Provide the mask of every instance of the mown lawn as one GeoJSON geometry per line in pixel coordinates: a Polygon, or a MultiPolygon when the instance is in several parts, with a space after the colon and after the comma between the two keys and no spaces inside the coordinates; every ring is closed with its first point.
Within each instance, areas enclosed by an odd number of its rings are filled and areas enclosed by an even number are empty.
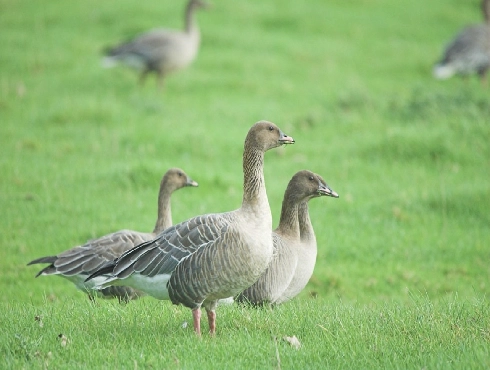
{"type": "Polygon", "coordinates": [[[152,78],[140,87],[136,73],[124,68],[106,70],[99,65],[103,48],[154,26],[181,27],[184,2],[173,3],[121,1],[37,2],[4,0],[0,2],[0,122],[0,222],[2,306],[0,352],[7,368],[323,368],[489,368],[490,218],[490,88],[481,86],[477,78],[436,81],[430,73],[446,42],[464,25],[481,21],[478,2],[413,1],[403,4],[386,0],[322,1],[213,2],[213,7],[197,14],[203,40],[198,58],[190,68],[169,77],[162,92],[152,78]],[[316,272],[300,297],[272,311],[231,306],[218,309],[218,337],[198,340],[182,324],[190,320],[190,310],[146,298],[121,307],[117,302],[98,301],[94,305],[62,278],[34,278],[39,268],[25,264],[36,257],[55,254],[85,241],[124,228],[151,231],[156,215],[156,197],[160,177],[169,167],[180,166],[201,185],[175,193],[172,205],[174,223],[202,213],[227,211],[239,207],[242,193],[241,154],[247,128],[260,119],[272,120],[297,141],[295,145],[266,153],[265,176],[275,225],[278,221],[283,193],[291,176],[301,168],[320,173],[341,198],[315,199],[309,204],[319,248],[316,272]],[[302,344],[297,351],[282,338],[295,335],[302,344]]]}

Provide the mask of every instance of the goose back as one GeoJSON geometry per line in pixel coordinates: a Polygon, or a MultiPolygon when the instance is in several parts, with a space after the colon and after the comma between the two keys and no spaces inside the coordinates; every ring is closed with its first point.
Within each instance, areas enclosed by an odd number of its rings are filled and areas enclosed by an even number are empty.
{"type": "Polygon", "coordinates": [[[485,21],[483,24],[468,26],[458,33],[454,39],[447,45],[440,60],[434,67],[433,73],[436,78],[445,79],[451,77],[456,74],[465,75],[477,73],[483,82],[487,72],[490,67],[490,24],[489,20],[490,0],[483,0],[481,6],[485,21]]]}
{"type": "Polygon", "coordinates": [[[206,7],[206,2],[199,0],[190,0],[187,5],[185,13],[184,26],[184,30],[180,31],[158,28],[142,34],[129,41],[112,48],[107,51],[107,55],[103,62],[104,66],[111,67],[120,62],[137,69],[141,71],[141,81],[142,83],[149,72],[155,72],[160,85],[163,84],[163,77],[169,73],[185,68],[194,60],[197,55],[200,43],[200,32],[195,17],[194,12],[199,8],[206,7]]]}

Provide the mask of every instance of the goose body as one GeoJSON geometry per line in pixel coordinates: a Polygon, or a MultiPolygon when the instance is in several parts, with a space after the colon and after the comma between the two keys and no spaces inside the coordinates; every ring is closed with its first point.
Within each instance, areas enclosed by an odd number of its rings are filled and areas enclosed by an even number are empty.
{"type": "MultiPolygon", "coordinates": [[[[53,256],[42,257],[28,263],[28,265],[44,263],[50,264],[41,270],[36,276],[47,275],[57,275],[65,278],[74,283],[77,288],[86,292],[91,296],[94,292],[93,288],[98,280],[85,281],[88,276],[105,264],[119,257],[128,250],[144,242],[154,239],[157,234],[172,225],[171,206],[170,198],[174,191],[187,186],[198,186],[197,182],[193,181],[184,171],[178,168],[173,168],[168,170],[161,180],[158,201],[158,215],[153,232],[148,233],[129,230],[121,230],[101,237],[53,256]]],[[[134,289],[123,286],[105,288],[97,292],[99,296],[105,298],[117,298],[123,301],[139,298],[143,293],[134,289]]]]}
{"type": "Polygon", "coordinates": [[[482,9],[486,22],[483,24],[469,26],[463,29],[447,46],[440,61],[434,67],[433,73],[436,78],[443,79],[449,78],[456,74],[467,75],[474,73],[478,74],[483,83],[487,72],[490,67],[490,0],[482,0],[482,9]]]}
{"type": "Polygon", "coordinates": [[[314,232],[308,212],[308,201],[313,198],[321,196],[338,197],[337,193],[330,189],[321,176],[310,171],[304,170],[296,173],[290,181],[284,195],[279,226],[273,231],[274,251],[273,259],[267,269],[254,284],[238,295],[237,301],[260,305],[268,303],[279,304],[290,300],[302,291],[312,275],[316,260],[317,246],[314,232]]]}
{"type": "Polygon", "coordinates": [[[291,144],[295,141],[283,133],[275,124],[265,121],[259,121],[249,130],[245,142],[243,156],[244,189],[241,208],[229,212],[209,214],[195,217],[174,226],[159,234],[155,240],[144,243],[123,254],[120,258],[105,266],[88,279],[111,275],[101,286],[118,285],[130,286],[160,299],[169,299],[175,304],[181,304],[191,309],[193,313],[194,329],[200,335],[201,305],[207,310],[210,332],[215,333],[216,304],[219,300],[231,297],[254,283],[265,270],[271,260],[273,251],[272,234],[272,218],[265,188],[263,169],[264,155],[266,151],[284,144],[291,144]]]}
{"type": "Polygon", "coordinates": [[[136,37],[132,40],[123,43],[108,50],[107,55],[103,61],[103,65],[110,68],[120,62],[141,71],[140,81],[143,83],[148,73],[152,72],[156,74],[158,81],[161,86],[166,75],[172,72],[185,68],[196,58],[200,43],[200,32],[195,19],[194,13],[196,9],[207,6],[202,0],[190,0],[187,5],[185,15],[185,27],[182,31],[163,29],[157,29],[151,30],[136,37]]]}

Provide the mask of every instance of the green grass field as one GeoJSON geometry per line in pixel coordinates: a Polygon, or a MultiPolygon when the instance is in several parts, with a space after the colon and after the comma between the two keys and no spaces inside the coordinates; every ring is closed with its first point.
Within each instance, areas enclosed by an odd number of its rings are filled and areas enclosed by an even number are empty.
{"type": "Polygon", "coordinates": [[[49,1],[1,0],[0,5],[0,210],[1,271],[0,368],[160,368],[407,369],[490,368],[490,87],[482,87],[477,78],[436,81],[430,73],[444,46],[464,25],[480,22],[479,1],[394,2],[389,0],[213,2],[213,7],[197,14],[203,40],[198,58],[190,68],[168,77],[164,91],[159,91],[153,78],[141,87],[135,72],[122,67],[109,70],[101,68],[101,51],[107,46],[156,26],[181,28],[184,2],[123,1],[49,1]],[[41,267],[25,265],[34,258],[57,253],[104,234],[125,228],[150,232],[154,224],[159,180],[168,167],[180,166],[201,185],[196,189],[182,189],[172,197],[174,223],[199,214],[239,208],[242,194],[242,143],[250,126],[261,118],[273,121],[296,140],[296,145],[267,152],[265,167],[266,183],[275,226],[279,218],[283,193],[291,176],[301,168],[320,173],[341,198],[312,199],[310,209],[319,247],[316,271],[305,291],[293,301],[271,311],[232,306],[218,308],[217,337],[197,339],[192,332],[190,310],[147,298],[123,306],[109,300],[92,303],[66,280],[54,277],[33,278],[41,267]],[[283,337],[295,335],[301,343],[299,350],[288,344],[283,337]]]}

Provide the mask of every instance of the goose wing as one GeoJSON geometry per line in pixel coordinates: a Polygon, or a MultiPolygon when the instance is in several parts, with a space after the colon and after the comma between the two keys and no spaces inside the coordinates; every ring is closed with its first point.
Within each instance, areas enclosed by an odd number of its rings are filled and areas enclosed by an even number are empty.
{"type": "Polygon", "coordinates": [[[217,242],[228,229],[230,225],[230,220],[227,214],[209,214],[207,215],[199,216],[171,227],[161,233],[153,240],[141,244],[133,248],[125,253],[113,263],[112,275],[116,278],[123,279],[135,273],[143,276],[152,277],[162,274],[170,274],[182,259],[194,253],[201,248],[217,242]]]}

